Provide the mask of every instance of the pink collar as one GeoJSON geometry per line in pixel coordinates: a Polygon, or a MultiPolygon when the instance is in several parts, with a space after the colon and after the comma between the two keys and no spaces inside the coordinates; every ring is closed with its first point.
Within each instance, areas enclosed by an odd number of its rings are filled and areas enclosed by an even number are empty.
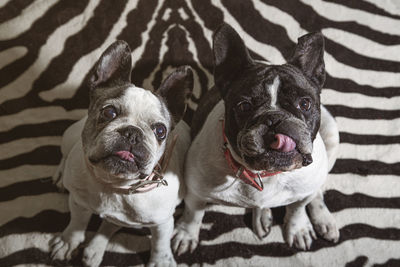
{"type": "Polygon", "coordinates": [[[232,155],[227,145],[228,143],[227,136],[226,138],[224,127],[224,122],[222,119],[222,131],[224,143],[224,153],[226,160],[228,164],[235,174],[236,177],[241,179],[244,182],[256,188],[257,190],[262,191],[264,187],[261,179],[276,175],[282,172],[273,172],[273,173],[265,171],[255,173],[247,169],[242,165],[235,160],[232,155]]]}

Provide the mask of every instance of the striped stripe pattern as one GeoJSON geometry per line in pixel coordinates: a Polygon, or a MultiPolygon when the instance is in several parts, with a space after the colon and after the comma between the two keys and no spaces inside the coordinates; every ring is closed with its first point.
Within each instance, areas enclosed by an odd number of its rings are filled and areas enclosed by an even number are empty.
{"type": "MultiPolygon", "coordinates": [[[[322,95],[323,102],[336,118],[339,126],[341,142],[338,160],[327,182],[325,199],[339,226],[341,237],[338,243],[334,244],[317,239],[308,253],[289,248],[284,242],[281,232],[283,208],[273,210],[275,222],[269,237],[260,242],[251,231],[251,214],[245,209],[210,205],[204,219],[200,235],[201,243],[194,253],[175,257],[182,266],[195,264],[227,266],[391,266],[400,265],[400,5],[397,0],[254,0],[244,1],[222,0],[143,0],[121,1],[93,0],[68,1],[54,0],[2,0],[0,4],[0,266],[18,266],[33,265],[50,266],[48,241],[67,226],[69,216],[66,194],[59,193],[49,180],[61,157],[59,145],[63,131],[75,121],[82,117],[88,104],[88,94],[82,82],[102,51],[116,39],[126,40],[132,49],[133,63],[132,79],[134,84],[147,88],[157,87],[165,75],[177,66],[188,64],[194,69],[196,85],[186,120],[191,117],[199,98],[212,84],[212,60],[211,45],[212,31],[224,21],[234,27],[244,39],[253,57],[279,64],[288,59],[299,35],[320,29],[326,38],[326,52],[325,56],[327,79],[322,95]]],[[[101,265],[113,266],[142,265],[149,259],[149,230],[123,229],[111,240],[101,265]]],[[[99,225],[99,218],[94,216],[87,228],[92,235],[99,225]]],[[[80,254],[70,264],[81,266],[80,254]]],[[[177,216],[183,210],[179,206],[177,216]]]]}

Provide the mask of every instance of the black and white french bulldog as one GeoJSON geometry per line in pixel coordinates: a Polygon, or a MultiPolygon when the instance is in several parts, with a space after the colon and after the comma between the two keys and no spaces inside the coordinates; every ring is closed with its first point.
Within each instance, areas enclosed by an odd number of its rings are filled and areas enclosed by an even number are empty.
{"type": "Polygon", "coordinates": [[[86,227],[92,214],[98,214],[103,220],[97,233],[84,249],[83,262],[85,266],[99,266],[109,240],[116,231],[122,227],[149,227],[151,231],[151,253],[149,266],[176,266],[170,244],[174,222],[173,215],[176,206],[182,199],[184,192],[182,181],[185,154],[190,144],[190,129],[181,119],[186,108],[186,101],[191,93],[193,85],[193,76],[190,67],[180,67],[166,78],[155,93],[135,86],[131,82],[131,52],[128,44],[122,41],[115,41],[102,55],[91,71],[87,83],[90,90],[90,103],[87,116],[67,129],[63,137],[62,148],[63,158],[55,177],[61,177],[63,186],[69,191],[69,204],[71,215],[69,224],[62,234],[51,241],[51,258],[61,260],[71,260],[72,253],[84,240],[86,227]]]}
{"type": "Polygon", "coordinates": [[[214,70],[215,87],[209,91],[201,101],[193,119],[192,128],[192,142],[187,155],[185,167],[185,181],[187,188],[184,213],[177,224],[172,244],[173,250],[180,254],[197,247],[199,231],[207,202],[238,206],[253,209],[253,230],[260,239],[269,233],[272,222],[271,207],[286,206],[284,237],[288,244],[304,250],[309,249],[316,236],[315,231],[327,240],[337,241],[340,236],[333,217],[324,203],[321,189],[329,171],[335,162],[339,141],[337,125],[333,118],[320,102],[320,93],[325,80],[324,55],[324,40],[321,33],[306,34],[300,38],[290,61],[283,65],[269,65],[253,60],[240,36],[229,26],[225,24],[217,29],[213,36],[214,70]],[[305,210],[307,205],[309,216],[305,210]]]}

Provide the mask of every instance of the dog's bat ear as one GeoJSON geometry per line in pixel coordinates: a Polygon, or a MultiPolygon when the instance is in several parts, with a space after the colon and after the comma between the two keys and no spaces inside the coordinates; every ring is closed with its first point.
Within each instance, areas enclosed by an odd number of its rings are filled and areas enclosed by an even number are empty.
{"type": "Polygon", "coordinates": [[[239,35],[232,27],[227,24],[223,24],[214,32],[213,39],[214,67],[214,78],[216,87],[220,90],[222,97],[225,96],[229,88],[230,83],[239,75],[242,70],[253,63],[253,60],[250,56],[247,48],[239,35]]]}
{"type": "Polygon", "coordinates": [[[90,72],[87,80],[87,84],[91,90],[98,87],[108,87],[122,84],[131,83],[131,51],[128,44],[124,41],[118,40],[111,44],[103,53],[90,72]]]}
{"type": "Polygon", "coordinates": [[[156,92],[158,94],[164,98],[175,123],[181,120],[186,110],[188,100],[191,96],[193,89],[193,74],[192,70],[190,66],[181,66],[174,71],[165,78],[156,92]]]}
{"type": "Polygon", "coordinates": [[[299,38],[293,55],[289,63],[297,67],[311,80],[317,85],[320,91],[325,81],[325,76],[324,51],[324,39],[323,35],[319,32],[307,34],[299,38]]]}

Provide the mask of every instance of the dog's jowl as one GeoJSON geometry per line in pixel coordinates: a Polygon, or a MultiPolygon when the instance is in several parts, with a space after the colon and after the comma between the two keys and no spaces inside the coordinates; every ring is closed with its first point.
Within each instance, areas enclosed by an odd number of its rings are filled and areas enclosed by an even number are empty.
{"type": "Polygon", "coordinates": [[[272,222],[271,207],[286,206],[284,237],[289,245],[302,249],[309,249],[317,234],[326,240],[337,241],[340,236],[333,217],[325,205],[321,189],[331,168],[335,162],[339,139],[337,127],[333,118],[320,102],[320,93],[325,80],[325,71],[323,58],[324,48],[324,40],[321,33],[313,33],[302,36],[294,50],[293,56],[287,64],[279,65],[269,65],[253,60],[239,35],[229,26],[224,24],[215,32],[213,41],[215,86],[201,101],[193,119],[192,128],[192,143],[187,155],[185,170],[185,180],[187,187],[184,214],[177,224],[175,236],[172,243],[173,249],[179,253],[195,249],[198,242],[199,231],[207,202],[231,205],[253,209],[253,230],[260,239],[269,233],[272,222]]]}
{"type": "Polygon", "coordinates": [[[52,250],[51,255],[54,260],[70,260],[74,251],[84,240],[86,227],[92,214],[98,214],[103,220],[97,233],[84,249],[83,262],[86,266],[99,266],[109,240],[120,227],[149,227],[152,235],[151,244],[152,245],[149,266],[176,266],[171,250],[170,241],[173,230],[173,212],[185,193],[182,182],[184,155],[190,144],[189,128],[181,119],[185,110],[185,104],[192,91],[193,83],[192,70],[188,67],[180,67],[166,78],[155,92],[134,86],[130,81],[131,73],[131,52],[128,45],[122,41],[116,41],[104,52],[90,73],[87,84],[90,95],[90,103],[87,116],[67,129],[63,137],[62,149],[63,157],[55,177],[69,192],[70,222],[62,234],[51,241],[52,250]]]}

